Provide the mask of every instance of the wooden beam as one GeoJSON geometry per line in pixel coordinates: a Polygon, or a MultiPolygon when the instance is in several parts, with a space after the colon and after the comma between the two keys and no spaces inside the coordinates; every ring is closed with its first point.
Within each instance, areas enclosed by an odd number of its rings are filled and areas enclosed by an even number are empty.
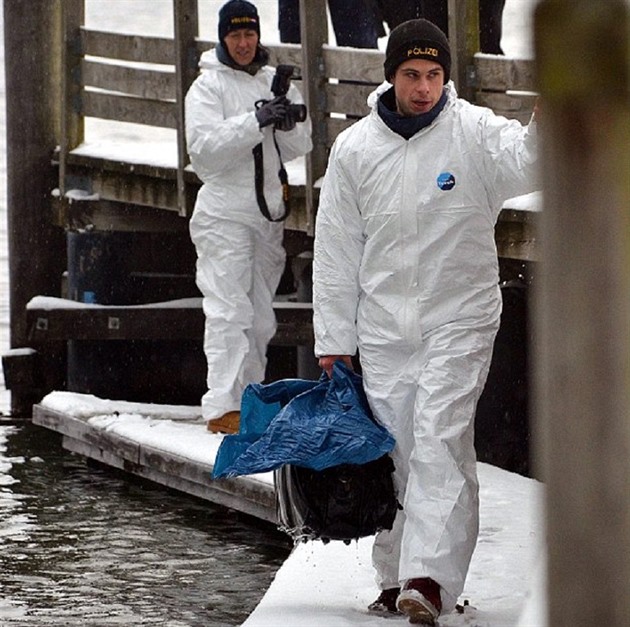
{"type": "MultiPolygon", "coordinates": [[[[104,341],[127,340],[160,340],[203,339],[205,321],[200,298],[198,303],[185,306],[152,304],[140,306],[103,307],[77,304],[73,301],[60,300],[58,306],[42,308],[30,307],[26,313],[29,324],[29,341],[31,345],[39,345],[45,342],[63,340],[99,340],[104,341]]],[[[276,302],[273,307],[279,326],[271,344],[286,346],[302,345],[309,346],[313,344],[312,311],[311,303],[294,303],[276,302]]]]}
{"type": "MultiPolygon", "coordinates": [[[[59,142],[61,111],[61,47],[62,27],[60,3],[47,0],[33,0],[29,2],[3,2],[6,104],[7,188],[7,221],[10,297],[4,302],[10,302],[11,348],[27,346],[26,304],[34,295],[41,294],[59,295],[61,287],[61,278],[65,263],[65,233],[51,223],[50,201],[51,191],[58,185],[57,172],[51,163],[51,155],[59,142]]],[[[24,416],[31,411],[27,400],[23,404],[19,394],[11,394],[12,414],[24,416]]],[[[60,385],[58,371],[46,369],[44,386],[60,385]]],[[[42,357],[44,364],[54,367],[57,357],[52,346],[42,357]]]]}
{"type": "Polygon", "coordinates": [[[593,625],[627,625],[630,614],[630,340],[630,16],[625,0],[543,0],[535,12],[536,61],[542,99],[544,209],[541,217],[542,263],[536,297],[536,408],[535,413],[538,471],[547,484],[548,600],[548,625],[555,627],[589,627],[593,625]]]}
{"type": "Polygon", "coordinates": [[[185,97],[198,73],[199,56],[194,42],[198,36],[198,11],[197,0],[173,0],[175,32],[174,36],[175,44],[176,91],[177,149],[177,180],[178,206],[180,215],[188,217],[193,213],[193,203],[189,202],[190,195],[187,190],[185,170],[189,162],[185,131],[185,97]]]}
{"type": "Polygon", "coordinates": [[[327,105],[325,101],[325,93],[326,74],[322,48],[327,41],[328,29],[326,6],[326,0],[300,0],[301,30],[301,38],[303,58],[302,65],[304,98],[313,126],[312,136],[313,140],[313,149],[306,157],[306,207],[309,218],[308,234],[314,235],[315,208],[317,203],[314,184],[325,172],[328,156],[326,141],[326,117],[327,105]]]}
{"type": "Polygon", "coordinates": [[[84,20],[84,0],[70,0],[61,4],[62,20],[62,35],[61,58],[62,66],[60,103],[61,111],[59,170],[59,186],[62,196],[66,190],[66,172],[67,156],[69,152],[84,141],[84,120],[80,110],[81,97],[82,93],[80,29],[84,20]]]}
{"type": "Polygon", "coordinates": [[[479,0],[448,0],[448,24],[451,53],[451,77],[455,84],[459,96],[472,102],[474,94],[474,55],[479,49],[479,0]]]}

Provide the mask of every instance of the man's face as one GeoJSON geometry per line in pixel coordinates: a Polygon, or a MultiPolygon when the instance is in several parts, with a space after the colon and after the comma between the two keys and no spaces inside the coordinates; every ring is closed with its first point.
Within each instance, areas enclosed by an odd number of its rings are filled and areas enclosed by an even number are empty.
{"type": "Polygon", "coordinates": [[[238,65],[245,66],[249,65],[254,59],[256,55],[257,46],[259,38],[258,33],[253,29],[237,29],[230,32],[224,38],[225,45],[230,56],[238,65]]]}
{"type": "Polygon", "coordinates": [[[437,103],[442,95],[444,82],[444,69],[439,63],[423,59],[411,59],[402,63],[397,69],[391,81],[394,86],[397,109],[399,113],[405,116],[416,116],[430,111],[437,103]]]}

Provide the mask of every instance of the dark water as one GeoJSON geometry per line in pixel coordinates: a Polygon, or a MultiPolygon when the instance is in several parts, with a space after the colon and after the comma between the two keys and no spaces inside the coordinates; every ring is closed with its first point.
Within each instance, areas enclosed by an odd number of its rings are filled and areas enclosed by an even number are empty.
{"type": "Polygon", "coordinates": [[[243,622],[259,601],[290,550],[290,540],[272,526],[99,465],[61,449],[59,435],[27,423],[0,424],[0,626],[29,625],[162,625],[170,627],[237,625],[243,622]]]}

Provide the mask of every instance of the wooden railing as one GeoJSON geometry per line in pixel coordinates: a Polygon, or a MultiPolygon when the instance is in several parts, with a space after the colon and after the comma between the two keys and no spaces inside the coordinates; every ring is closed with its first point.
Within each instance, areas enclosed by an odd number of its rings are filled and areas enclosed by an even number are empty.
{"type": "MultiPolygon", "coordinates": [[[[79,189],[98,199],[109,220],[121,209],[120,205],[164,209],[187,218],[191,213],[199,182],[189,165],[185,143],[183,99],[197,73],[199,59],[203,51],[213,47],[215,42],[197,39],[196,0],[180,0],[174,5],[187,19],[176,19],[174,38],[166,38],[105,32],[86,28],[83,24],[83,0],[68,0],[63,3],[64,19],[62,134],[59,151],[60,193],[59,222],[65,226],[80,226],[85,220],[86,203],[74,198],[69,202],[66,196],[69,190],[79,189]],[[123,155],[90,153],[91,138],[86,135],[86,117],[141,125],[160,131],[170,145],[168,163],[156,161],[149,148],[143,158],[133,158],[123,155]]],[[[293,194],[295,209],[286,227],[312,234],[317,197],[317,183],[326,164],[317,155],[326,157],[338,133],[368,112],[367,95],[383,81],[383,52],[324,46],[318,50],[320,61],[312,70],[313,63],[300,45],[280,44],[270,47],[271,65],[290,64],[297,67],[297,84],[310,96],[314,150],[306,161],[302,179],[294,183],[293,194]],[[301,84],[305,66],[311,66],[308,83],[301,84]]],[[[532,111],[534,82],[531,62],[478,54],[475,58],[476,101],[504,115],[526,121],[532,111]]],[[[141,230],[147,219],[146,212],[139,211],[136,227],[141,230]]],[[[98,220],[91,205],[89,220],[98,220]]]]}

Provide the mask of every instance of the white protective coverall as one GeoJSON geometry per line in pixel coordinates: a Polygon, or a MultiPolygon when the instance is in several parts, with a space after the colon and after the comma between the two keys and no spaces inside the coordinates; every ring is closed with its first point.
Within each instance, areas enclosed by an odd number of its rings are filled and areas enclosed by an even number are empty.
{"type": "Polygon", "coordinates": [[[372,555],[380,588],[394,588],[410,578],[431,577],[441,585],[444,610],[452,608],[463,587],[478,533],[478,487],[473,427],[475,408],[486,379],[501,311],[494,226],[505,199],[535,190],[536,125],[523,126],[459,99],[451,82],[447,84],[448,102],[433,123],[406,140],[388,128],[376,111],[376,102],[385,85],[370,96],[371,113],[338,136],[331,154],[321,194],[316,227],[314,259],[314,315],[316,356],[354,355],[358,346],[366,392],[375,415],[390,431],[398,442],[392,454],[395,465],[395,483],[402,508],[391,531],[378,534],[372,555]]]}
{"type": "MultiPolygon", "coordinates": [[[[202,72],[191,87],[186,97],[186,131],[188,151],[194,171],[203,182],[190,223],[190,233],[198,255],[196,281],[202,295],[206,323],[204,345],[208,368],[208,391],[202,399],[202,413],[205,419],[219,418],[227,412],[240,409],[241,395],[247,384],[264,380],[267,345],[277,329],[272,302],[285,265],[285,252],[282,246],[283,222],[270,222],[262,215],[256,199],[253,148],[262,141],[264,158],[264,195],[272,217],[280,217],[284,210],[281,185],[278,176],[280,161],[273,140],[273,125],[260,130],[255,114],[255,102],[274,98],[270,90],[275,70],[265,65],[254,75],[230,67],[218,61],[215,50],[202,54],[200,65],[202,72]]],[[[289,161],[311,150],[311,124],[308,118],[290,131],[275,133],[283,162],[289,161]]],[[[294,104],[303,102],[298,89],[291,84],[287,96],[294,104]]]]}

